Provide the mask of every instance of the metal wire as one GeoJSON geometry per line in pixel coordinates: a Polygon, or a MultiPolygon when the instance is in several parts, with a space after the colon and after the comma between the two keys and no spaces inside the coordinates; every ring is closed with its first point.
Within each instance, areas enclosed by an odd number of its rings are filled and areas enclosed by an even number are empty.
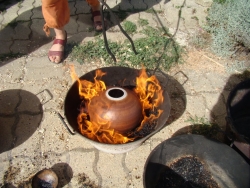
{"type": "Polygon", "coordinates": [[[110,12],[111,16],[113,16],[116,23],[121,31],[127,38],[130,42],[132,46],[132,48],[135,54],[138,54],[136,50],[132,39],[131,38],[122,27],[119,22],[119,21],[116,16],[112,11],[105,1],[103,0],[99,0],[99,1],[101,5],[101,9],[100,9],[102,20],[102,26],[103,30],[102,31],[104,39],[105,47],[107,51],[110,55],[114,61],[115,62],[117,62],[115,57],[113,53],[111,51],[108,44],[106,32],[105,25],[104,14],[103,9],[104,11],[104,6],[106,7],[109,12],[110,12]]]}

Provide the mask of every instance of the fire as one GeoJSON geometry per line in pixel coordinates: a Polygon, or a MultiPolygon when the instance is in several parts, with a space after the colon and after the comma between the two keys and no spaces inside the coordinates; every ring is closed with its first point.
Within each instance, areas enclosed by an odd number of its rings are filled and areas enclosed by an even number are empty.
{"type": "Polygon", "coordinates": [[[116,144],[120,144],[129,142],[134,140],[137,138],[136,133],[143,129],[145,123],[152,122],[156,120],[160,116],[163,111],[158,109],[159,105],[163,102],[163,92],[159,82],[155,76],[148,77],[145,68],[141,70],[139,75],[136,79],[136,85],[134,91],[138,96],[142,105],[143,112],[142,113],[144,117],[137,129],[132,133],[134,134],[129,133],[126,135],[117,132],[109,127],[110,122],[103,118],[98,117],[98,123],[90,121],[88,115],[87,109],[88,105],[93,97],[98,96],[99,92],[106,90],[106,84],[100,79],[107,74],[101,71],[102,70],[97,70],[94,79],[94,83],[86,80],[81,80],[76,74],[73,66],[71,66],[71,76],[73,80],[77,80],[79,88],[79,94],[83,101],[77,120],[79,128],[81,134],[93,140],[103,143],[116,144]]]}
{"type": "Polygon", "coordinates": [[[71,72],[71,76],[72,80],[76,80],[78,81],[79,89],[79,95],[85,99],[85,100],[89,100],[95,96],[97,96],[100,91],[102,91],[106,90],[106,86],[104,82],[100,80],[99,80],[102,76],[106,74],[107,73],[103,73],[101,70],[97,70],[96,72],[96,76],[94,78],[94,83],[86,80],[80,80],[76,73],[75,74],[74,66],[70,66],[71,72]]]}
{"type": "Polygon", "coordinates": [[[163,111],[159,109],[157,115],[151,114],[150,114],[149,118],[146,114],[146,111],[149,110],[155,111],[153,110],[158,107],[162,102],[163,104],[163,91],[158,80],[154,75],[150,77],[148,77],[148,76],[145,69],[142,69],[140,73],[139,77],[136,78],[136,87],[134,91],[136,92],[139,97],[142,104],[143,109],[143,116],[144,118],[141,124],[137,130],[138,131],[142,129],[145,122],[152,121],[156,119],[160,116],[163,111]]]}

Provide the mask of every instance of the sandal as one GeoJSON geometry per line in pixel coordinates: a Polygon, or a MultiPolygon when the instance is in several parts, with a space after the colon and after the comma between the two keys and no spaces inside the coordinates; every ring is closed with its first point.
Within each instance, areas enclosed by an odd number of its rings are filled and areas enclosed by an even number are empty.
{"type": "MultiPolygon", "coordinates": [[[[53,63],[59,64],[60,63],[64,60],[65,51],[65,47],[67,42],[67,33],[65,30],[65,34],[66,34],[64,41],[63,39],[54,39],[53,44],[51,45],[58,44],[59,44],[63,46],[64,47],[63,51],[53,51],[49,50],[48,54],[48,58],[51,56],[57,56],[61,59],[60,60],[58,63],[54,62],[53,63]]],[[[51,61],[52,63],[52,61],[49,59],[51,61]]]]}
{"type": "Polygon", "coordinates": [[[91,9],[92,16],[92,20],[94,24],[95,31],[97,32],[101,32],[103,30],[102,25],[102,21],[94,21],[94,17],[99,16],[101,16],[101,14],[99,10],[97,11],[92,11],[91,9]],[[97,29],[97,27],[101,27],[101,29],[97,29]]]}

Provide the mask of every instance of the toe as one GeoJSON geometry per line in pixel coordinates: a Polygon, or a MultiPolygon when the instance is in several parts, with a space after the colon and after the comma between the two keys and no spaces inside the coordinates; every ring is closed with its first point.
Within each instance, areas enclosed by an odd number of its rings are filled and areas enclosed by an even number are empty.
{"type": "Polygon", "coordinates": [[[53,56],[49,56],[49,60],[52,62],[54,62],[54,57],[53,56]]]}
{"type": "Polygon", "coordinates": [[[61,60],[59,56],[56,56],[54,60],[55,63],[59,63],[61,60]]]}

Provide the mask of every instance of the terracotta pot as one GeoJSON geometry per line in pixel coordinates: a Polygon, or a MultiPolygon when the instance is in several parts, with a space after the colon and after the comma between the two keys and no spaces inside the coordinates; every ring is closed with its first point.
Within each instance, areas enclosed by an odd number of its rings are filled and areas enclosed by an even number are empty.
{"type": "Polygon", "coordinates": [[[113,129],[118,132],[123,134],[133,129],[141,123],[142,119],[142,107],[138,97],[133,91],[125,88],[117,87],[111,87],[106,90],[100,93],[99,96],[93,97],[90,102],[88,108],[88,112],[91,122],[101,125],[100,121],[103,122],[103,126],[109,125],[109,128],[113,129]]]}

